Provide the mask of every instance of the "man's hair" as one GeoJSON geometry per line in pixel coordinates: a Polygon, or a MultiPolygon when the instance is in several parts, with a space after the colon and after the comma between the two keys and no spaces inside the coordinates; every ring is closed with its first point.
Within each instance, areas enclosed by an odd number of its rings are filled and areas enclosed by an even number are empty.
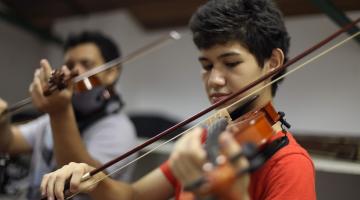
{"type": "Polygon", "coordinates": [[[105,62],[108,62],[112,60],[121,56],[121,54],[120,50],[116,44],[110,38],[99,32],[91,31],[84,31],[84,32],[77,34],[71,34],[67,39],[64,45],[64,50],[65,52],[70,49],[79,45],[86,43],[92,43],[94,44],[98,47],[105,62]]]}
{"type": "MultiPolygon", "coordinates": [[[[263,67],[265,61],[270,58],[274,49],[279,48],[284,52],[286,63],[290,42],[290,38],[288,34],[283,21],[281,12],[272,1],[268,0],[211,0],[199,8],[193,15],[190,21],[190,28],[193,34],[193,41],[199,49],[206,49],[218,44],[224,44],[231,41],[238,41],[250,51],[255,57],[259,65],[263,67]]],[[[272,94],[274,97],[278,86],[276,83],[272,85],[272,94]]],[[[284,70],[272,78],[275,79],[285,73],[284,70]]]]}

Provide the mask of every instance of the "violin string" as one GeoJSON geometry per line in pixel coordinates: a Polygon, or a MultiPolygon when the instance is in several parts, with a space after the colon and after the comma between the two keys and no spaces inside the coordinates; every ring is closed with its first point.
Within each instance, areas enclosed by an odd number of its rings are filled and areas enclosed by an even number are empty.
{"type": "MultiPolygon", "coordinates": [[[[325,50],[301,64],[287,72],[281,76],[275,79],[254,91],[228,106],[220,110],[228,109],[243,101],[258,92],[262,90],[276,82],[277,82],[287,76],[304,67],[310,63],[316,60],[330,52],[341,46],[352,39],[360,35],[360,31],[359,31],[354,34],[350,36],[338,43],[325,50]]],[[[92,187],[93,186],[104,180],[114,174],[117,173],[127,166],[131,165],[144,157],[172,141],[179,137],[188,133],[195,128],[212,118],[217,116],[217,112],[208,118],[193,126],[187,130],[183,132],[160,144],[139,157],[134,159],[128,163],[114,170],[110,173],[96,180],[92,183],[87,186],[82,190],[77,192],[66,198],[67,199],[69,199],[75,196],[85,190],[92,187]]]]}

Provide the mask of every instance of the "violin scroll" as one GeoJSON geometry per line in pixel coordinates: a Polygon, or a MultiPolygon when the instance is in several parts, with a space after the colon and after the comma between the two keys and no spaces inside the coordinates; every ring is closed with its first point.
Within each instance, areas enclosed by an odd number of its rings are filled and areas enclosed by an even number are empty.
{"type": "Polygon", "coordinates": [[[69,83],[74,77],[78,76],[78,72],[74,70],[71,71],[69,77],[67,77],[66,78],[65,73],[58,69],[55,69],[52,73],[50,78],[48,82],[48,86],[45,88],[44,92],[44,96],[49,96],[58,89],[60,91],[66,88],[69,84],[69,83]]]}

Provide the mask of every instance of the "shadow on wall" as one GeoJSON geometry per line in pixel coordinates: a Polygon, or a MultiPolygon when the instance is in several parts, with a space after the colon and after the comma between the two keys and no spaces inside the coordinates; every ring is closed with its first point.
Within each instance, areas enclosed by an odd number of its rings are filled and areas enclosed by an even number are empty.
{"type": "MultiPolygon", "coordinates": [[[[156,113],[140,113],[136,114],[131,114],[129,115],[132,122],[133,122],[137,132],[138,137],[143,138],[150,138],[173,126],[179,122],[179,121],[165,115],[156,113]]],[[[182,132],[187,129],[185,128],[180,128],[169,135],[161,139],[165,140],[169,139],[182,132]]]]}
{"type": "MultiPolygon", "coordinates": [[[[173,118],[161,114],[155,113],[138,113],[136,114],[131,114],[129,115],[136,129],[138,137],[145,140],[155,136],[165,130],[173,126],[179,122],[173,118]]],[[[142,177],[152,170],[160,166],[164,162],[168,159],[169,153],[166,151],[156,151],[137,161],[135,171],[131,180],[135,181],[142,177]]],[[[186,128],[180,128],[162,139],[164,141],[168,140],[178,134],[184,131],[186,128]]],[[[140,156],[147,152],[145,151],[141,151],[140,156]]]]}

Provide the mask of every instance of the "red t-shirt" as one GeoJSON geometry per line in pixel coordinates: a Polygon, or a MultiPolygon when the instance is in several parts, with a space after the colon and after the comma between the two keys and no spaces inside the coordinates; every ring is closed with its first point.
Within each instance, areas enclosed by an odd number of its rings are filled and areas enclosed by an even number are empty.
{"type": "MultiPolygon", "coordinates": [[[[315,172],[313,163],[307,152],[299,145],[291,134],[287,133],[289,144],[279,150],[261,167],[250,175],[249,193],[251,200],[316,200],[315,185],[315,172]]],[[[181,186],[171,172],[168,162],[165,162],[159,167],[168,180],[174,187],[176,200],[180,200],[180,195],[183,195],[181,186]]],[[[284,135],[284,133],[279,132],[271,138],[269,142],[271,142],[284,135]]]]}

